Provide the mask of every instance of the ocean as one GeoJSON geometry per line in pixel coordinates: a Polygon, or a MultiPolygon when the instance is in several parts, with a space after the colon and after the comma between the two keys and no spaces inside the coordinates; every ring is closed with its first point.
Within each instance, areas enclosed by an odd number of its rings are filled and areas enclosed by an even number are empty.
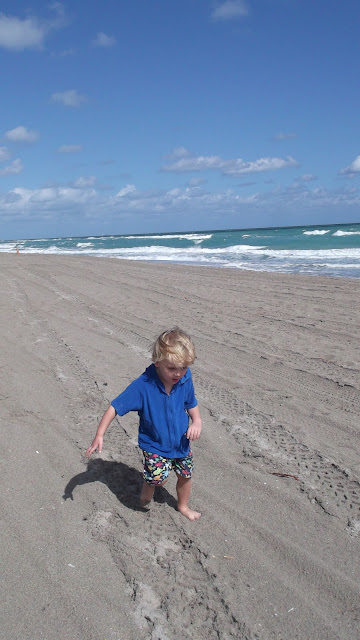
{"type": "Polygon", "coordinates": [[[358,278],[360,277],[360,223],[348,224],[263,228],[149,234],[46,238],[41,239],[0,241],[0,252],[14,252],[18,246],[20,253],[35,254],[84,255],[88,256],[177,263],[262,271],[358,278]]]}

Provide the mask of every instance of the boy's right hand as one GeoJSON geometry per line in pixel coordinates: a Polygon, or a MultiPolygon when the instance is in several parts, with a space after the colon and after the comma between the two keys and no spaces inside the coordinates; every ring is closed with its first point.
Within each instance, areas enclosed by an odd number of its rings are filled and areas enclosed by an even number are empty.
{"type": "Polygon", "coordinates": [[[85,453],[86,457],[90,458],[91,455],[97,448],[99,453],[102,451],[103,437],[99,436],[96,436],[93,441],[91,445],[86,451],[85,453]]]}

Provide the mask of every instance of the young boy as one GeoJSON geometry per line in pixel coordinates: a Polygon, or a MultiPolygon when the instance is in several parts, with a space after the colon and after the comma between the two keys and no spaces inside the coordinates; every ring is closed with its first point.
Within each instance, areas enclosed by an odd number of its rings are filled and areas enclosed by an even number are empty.
{"type": "Polygon", "coordinates": [[[149,366],[141,376],[134,381],[113,401],[101,420],[94,439],[86,454],[88,458],[97,449],[101,454],[104,434],[116,415],[122,416],[131,411],[137,411],[140,419],[138,440],[139,446],[143,451],[144,459],[144,481],[140,497],[141,505],[146,505],[151,501],[156,486],[162,486],[167,481],[170,469],[174,469],[177,475],[177,484],[178,510],[190,520],[197,520],[201,514],[188,508],[192,479],[193,460],[189,441],[196,440],[200,437],[202,426],[201,418],[194,391],[191,374],[188,366],[195,361],[195,349],[191,337],[176,327],[162,333],[154,343],[152,356],[153,364],[149,366]],[[192,422],[189,426],[189,415],[192,422]]]}

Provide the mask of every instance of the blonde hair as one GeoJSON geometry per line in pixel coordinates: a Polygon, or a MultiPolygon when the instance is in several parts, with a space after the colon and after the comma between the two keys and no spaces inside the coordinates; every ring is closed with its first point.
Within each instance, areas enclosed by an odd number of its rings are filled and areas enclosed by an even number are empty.
{"type": "Polygon", "coordinates": [[[164,360],[168,360],[173,363],[180,366],[187,366],[193,363],[195,359],[195,348],[190,336],[183,331],[179,327],[175,327],[166,331],[165,331],[158,337],[153,346],[152,357],[153,362],[160,362],[164,360]]]}

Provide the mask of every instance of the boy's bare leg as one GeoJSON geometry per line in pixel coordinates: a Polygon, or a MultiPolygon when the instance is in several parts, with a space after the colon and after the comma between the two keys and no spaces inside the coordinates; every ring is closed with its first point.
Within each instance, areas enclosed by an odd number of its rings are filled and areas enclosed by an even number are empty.
{"type": "Polygon", "coordinates": [[[178,475],[177,483],[176,488],[178,499],[178,507],[179,512],[190,520],[195,520],[201,517],[201,513],[193,510],[188,507],[188,503],[190,495],[192,482],[191,478],[186,478],[178,475]]]}
{"type": "Polygon", "coordinates": [[[152,499],[154,494],[155,486],[149,484],[145,481],[144,480],[140,496],[140,502],[142,506],[145,506],[150,503],[152,499]]]}

